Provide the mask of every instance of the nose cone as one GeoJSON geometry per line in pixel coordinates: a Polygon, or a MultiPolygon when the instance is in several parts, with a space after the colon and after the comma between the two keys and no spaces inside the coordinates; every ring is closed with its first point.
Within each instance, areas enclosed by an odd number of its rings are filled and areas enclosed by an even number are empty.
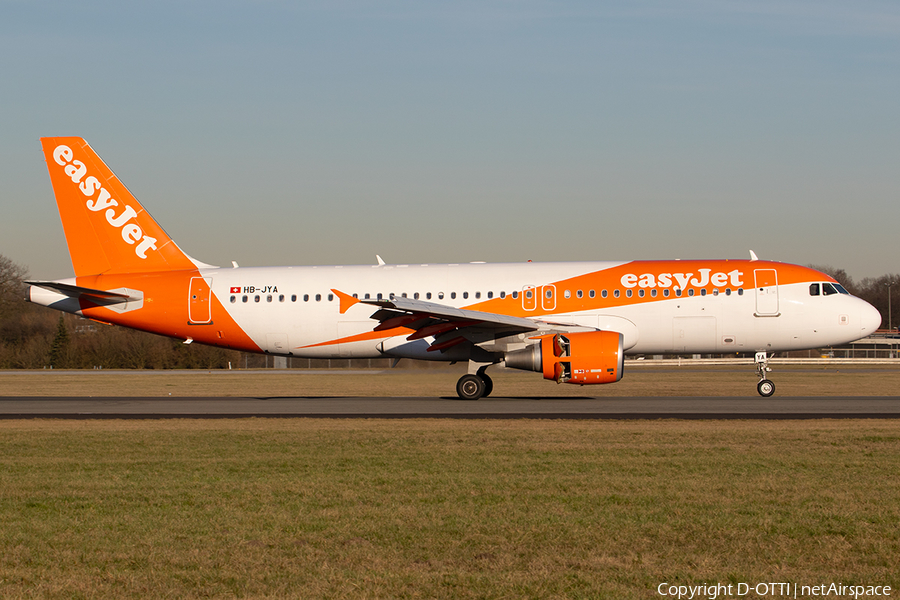
{"type": "Polygon", "coordinates": [[[860,317],[859,321],[861,325],[860,337],[865,337],[872,334],[880,327],[882,320],[880,312],[867,302],[860,300],[862,305],[860,308],[860,317]]]}

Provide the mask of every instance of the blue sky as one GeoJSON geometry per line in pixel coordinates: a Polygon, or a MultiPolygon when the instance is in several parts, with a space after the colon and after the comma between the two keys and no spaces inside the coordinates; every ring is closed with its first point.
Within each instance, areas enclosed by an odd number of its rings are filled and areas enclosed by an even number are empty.
{"type": "Polygon", "coordinates": [[[212,264],[369,264],[377,253],[394,263],[492,261],[747,257],[751,248],[762,258],[845,268],[855,279],[899,271],[895,249],[900,220],[900,5],[893,2],[415,2],[0,2],[0,251],[42,279],[69,276],[71,269],[38,138],[51,135],[82,135],[185,251],[212,264]]]}

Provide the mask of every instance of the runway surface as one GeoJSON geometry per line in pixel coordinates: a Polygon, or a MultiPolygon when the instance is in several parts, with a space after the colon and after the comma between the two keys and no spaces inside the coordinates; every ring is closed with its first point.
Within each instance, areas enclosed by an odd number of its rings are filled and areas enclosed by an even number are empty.
{"type": "Polygon", "coordinates": [[[199,419],[259,417],[270,418],[399,418],[541,419],[795,419],[900,418],[900,396],[880,397],[780,397],[764,398],[754,397],[617,397],[613,398],[531,397],[493,397],[471,402],[453,398],[415,397],[274,397],[270,398],[198,397],[0,397],[0,419],[54,418],[59,419],[148,419],[193,418],[199,419]]]}

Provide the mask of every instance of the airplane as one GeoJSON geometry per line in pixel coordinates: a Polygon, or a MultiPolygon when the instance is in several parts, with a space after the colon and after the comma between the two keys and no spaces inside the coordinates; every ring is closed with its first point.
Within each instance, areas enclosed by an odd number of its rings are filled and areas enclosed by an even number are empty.
{"type": "Polygon", "coordinates": [[[882,322],[878,310],[852,295],[832,277],[808,267],[761,260],[751,251],[750,259],[535,263],[385,264],[355,266],[217,267],[192,259],[173,241],[82,138],[50,137],[41,140],[75,275],[68,279],[28,282],[31,302],[96,320],[193,342],[275,356],[314,358],[384,358],[468,362],[467,373],[456,382],[458,397],[472,401],[491,394],[494,386],[486,368],[496,365],[540,373],[547,380],[581,386],[621,381],[625,355],[744,353],[755,355],[759,395],[771,396],[775,390],[767,364],[774,353],[844,344],[872,334],[882,322]]]}

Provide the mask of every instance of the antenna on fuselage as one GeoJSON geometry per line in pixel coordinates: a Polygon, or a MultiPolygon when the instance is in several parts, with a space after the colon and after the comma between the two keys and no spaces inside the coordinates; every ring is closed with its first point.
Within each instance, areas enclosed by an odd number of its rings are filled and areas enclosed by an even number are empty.
{"type": "Polygon", "coordinates": [[[753,261],[757,261],[759,260],[757,256],[753,250],[749,250],[750,256],[751,257],[750,260],[753,261]]]}
{"type": "Polygon", "coordinates": [[[378,266],[382,266],[386,264],[385,261],[380,257],[381,256],[376,254],[376,258],[377,260],[378,266]]]}

